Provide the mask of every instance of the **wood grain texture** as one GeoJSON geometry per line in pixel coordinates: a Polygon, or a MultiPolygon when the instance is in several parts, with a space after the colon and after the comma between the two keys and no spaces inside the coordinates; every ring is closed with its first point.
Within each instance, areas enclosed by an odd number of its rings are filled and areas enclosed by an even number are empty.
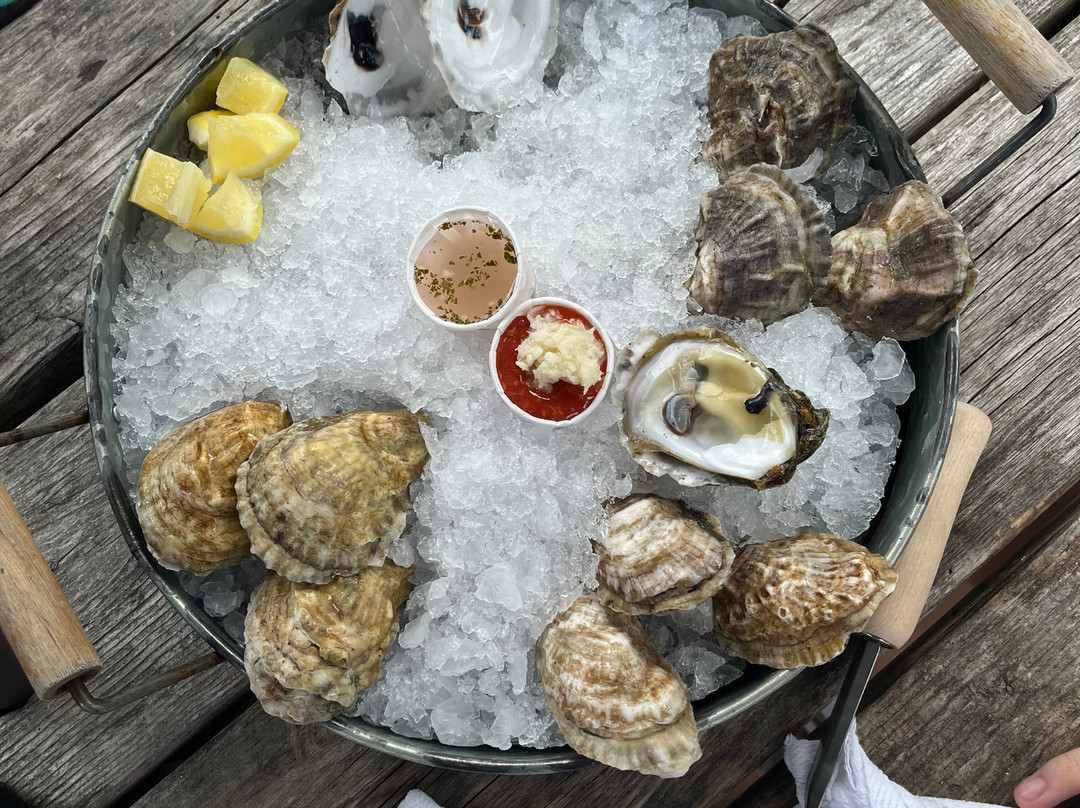
{"type": "MultiPolygon", "coordinates": [[[[161,596],[131,556],[105,500],[87,426],[0,450],[0,475],[105,662],[103,671],[90,684],[95,693],[107,693],[202,654],[208,649],[161,596]]],[[[34,805],[60,808],[109,805],[248,690],[244,676],[223,665],[110,715],[86,715],[66,697],[45,703],[34,699],[24,708],[0,718],[0,779],[34,805]]],[[[69,389],[45,411],[53,415],[76,409],[84,398],[81,383],[69,389]]]]}
{"type": "Polygon", "coordinates": [[[940,476],[923,515],[908,544],[896,565],[898,580],[896,589],[875,612],[865,628],[866,632],[884,640],[894,648],[900,648],[908,641],[920,617],[952,529],[959,505],[973,470],[985,446],[991,431],[990,421],[983,413],[967,404],[960,402],[957,407],[950,443],[941,469],[940,476]]]}
{"type": "MultiPolygon", "coordinates": [[[[135,27],[154,27],[155,33],[137,41],[127,35],[103,39],[97,27],[64,29],[64,48],[42,48],[42,52],[67,54],[96,53],[98,48],[118,48],[126,80],[104,99],[58,79],[67,73],[48,72],[34,62],[35,51],[22,51],[7,39],[23,32],[28,42],[38,42],[43,15],[56,14],[56,3],[44,2],[0,32],[0,110],[14,119],[17,132],[54,125],[40,117],[41,103],[21,94],[27,86],[42,94],[46,106],[61,105],[66,111],[55,118],[72,124],[38,162],[28,164],[16,183],[0,196],[0,299],[4,304],[0,313],[0,430],[14,427],[81,374],[81,336],[86,281],[97,235],[121,169],[156,109],[211,46],[262,4],[256,0],[180,4],[149,0],[143,3],[64,3],[82,9],[81,15],[102,14],[115,30],[126,16],[136,20],[135,27]],[[189,35],[185,33],[195,17],[190,6],[211,8],[210,15],[189,35]],[[167,46],[158,38],[164,30],[177,32],[167,46]],[[58,85],[47,91],[37,85],[50,77],[58,85]],[[23,107],[5,108],[13,96],[23,107]],[[37,33],[22,31],[33,24],[37,33]]],[[[58,24],[49,29],[58,36],[58,24]]]]}
{"type": "Polygon", "coordinates": [[[91,677],[101,669],[101,660],[78,620],[44,557],[25,526],[6,489],[0,480],[0,627],[15,653],[38,698],[49,699],[56,697],[60,689],[74,679],[91,677]]]}
{"type": "MultiPolygon", "coordinates": [[[[929,601],[934,604],[1036,517],[1052,494],[1080,477],[1080,446],[1074,438],[1080,428],[1080,411],[1060,404],[1080,397],[1080,355],[1074,346],[1080,334],[1080,177],[1080,91],[1072,84],[1062,92],[1060,115],[1037,139],[952,208],[968,232],[980,276],[973,297],[961,317],[961,397],[988,413],[995,426],[983,459],[975,472],[929,601]]],[[[916,146],[932,180],[947,182],[955,175],[953,144],[960,140],[996,144],[1020,116],[1001,95],[987,86],[916,146]]],[[[1080,23],[1077,19],[1053,40],[1068,60],[1080,61],[1080,23]]]]}
{"type": "MultiPolygon", "coordinates": [[[[831,34],[844,57],[876,93],[909,139],[920,137],[945,113],[970,94],[984,79],[977,65],[920,0],[791,0],[784,10],[801,20],[818,23],[831,34]]],[[[1019,9],[1042,31],[1050,30],[1076,13],[1071,0],[1017,0],[1019,9]]]]}
{"type": "Polygon", "coordinates": [[[703,757],[683,778],[667,780],[600,767],[574,773],[523,777],[486,775],[438,770],[397,760],[358,746],[317,727],[293,727],[265,715],[255,706],[135,804],[140,808],[222,808],[233,805],[230,784],[242,783],[249,804],[315,805],[324,808],[393,808],[410,788],[421,788],[442,804],[456,808],[578,808],[583,805],[632,807],[651,806],[704,806],[726,793],[744,774],[776,749],[787,732],[798,729],[807,703],[824,703],[839,684],[847,654],[831,664],[802,673],[794,686],[778,692],[769,703],[750,710],[702,736],[703,757]]]}
{"type": "Polygon", "coordinates": [[[922,0],[972,57],[983,71],[1022,113],[1032,112],[1051,94],[1073,79],[1074,73],[1072,69],[1010,0],[922,0]]]}

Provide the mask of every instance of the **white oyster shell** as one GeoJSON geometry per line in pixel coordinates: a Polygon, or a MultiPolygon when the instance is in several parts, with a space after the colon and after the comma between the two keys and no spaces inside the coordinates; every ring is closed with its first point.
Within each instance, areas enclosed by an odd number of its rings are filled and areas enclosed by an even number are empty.
{"type": "Polygon", "coordinates": [[[247,402],[224,408],[180,425],[166,435],[149,454],[142,465],[138,482],[138,516],[149,550],[166,566],[185,569],[198,575],[205,575],[217,568],[238,563],[250,554],[250,543],[238,517],[235,484],[239,466],[246,461],[259,440],[292,424],[288,412],[276,404],[247,402]]]}
{"type": "Polygon", "coordinates": [[[420,19],[420,0],[340,0],[330,15],[330,42],[323,55],[323,62],[328,83],[343,96],[351,114],[378,118],[434,111],[447,96],[446,86],[432,59],[431,45],[420,19]]]}
{"type": "Polygon", "coordinates": [[[325,583],[336,576],[357,574],[365,566],[382,564],[390,544],[403,532],[410,503],[406,493],[409,485],[421,472],[428,458],[418,417],[407,410],[387,412],[367,412],[317,418],[297,424],[261,442],[238,471],[236,487],[240,520],[250,537],[252,550],[269,568],[294,581],[325,583]]]}
{"type": "Polygon", "coordinates": [[[753,663],[786,669],[823,664],[843,652],[850,634],[863,629],[881,602],[894,590],[898,574],[886,560],[854,542],[827,534],[803,534],[781,540],[742,546],[737,553],[731,573],[713,600],[715,634],[722,648],[753,663]]]}
{"type": "Polygon", "coordinates": [[[251,688],[266,712],[296,724],[327,720],[353,706],[362,691],[375,683],[381,675],[381,661],[397,636],[399,611],[412,589],[408,580],[414,568],[404,568],[388,563],[382,566],[363,569],[357,576],[336,579],[325,585],[298,584],[271,573],[254,594],[245,623],[245,665],[251,688]]]}
{"type": "Polygon", "coordinates": [[[780,377],[723,332],[713,329],[694,329],[665,336],[645,330],[617,355],[612,396],[622,415],[620,439],[634,460],[653,475],[669,475],[682,485],[692,487],[733,481],[760,489],[786,484],[798,465],[821,446],[828,424],[828,410],[814,409],[804,394],[787,386],[780,377]]]}
{"type": "Polygon", "coordinates": [[[606,608],[594,594],[585,594],[548,625],[537,643],[537,666],[547,701],[568,744],[581,754],[615,768],[666,777],[680,777],[701,755],[698,734],[688,693],[670,664],[655,650],[637,619],[606,608]]]}
{"type": "Polygon", "coordinates": [[[557,0],[424,0],[421,13],[434,53],[434,60],[455,103],[463,109],[476,112],[499,112],[539,94],[544,70],[556,48],[559,9],[557,0]]]}
{"type": "Polygon", "coordinates": [[[731,545],[723,538],[718,521],[711,515],[697,511],[680,502],[653,496],[636,496],[614,503],[609,512],[606,535],[597,543],[599,595],[604,604],[626,614],[654,614],[661,611],[693,609],[716,593],[727,578],[735,554],[731,545]]]}

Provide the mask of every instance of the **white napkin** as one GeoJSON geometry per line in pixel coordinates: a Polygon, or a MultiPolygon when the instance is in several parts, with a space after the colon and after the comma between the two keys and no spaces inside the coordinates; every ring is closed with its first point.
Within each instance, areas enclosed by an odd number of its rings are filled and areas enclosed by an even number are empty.
{"type": "MultiPolygon", "coordinates": [[[[884,773],[870,761],[859,743],[853,721],[830,783],[821,804],[821,808],[1004,808],[997,806],[939,798],[915,796],[902,787],[890,781],[884,773]]],[[[820,745],[819,741],[799,740],[790,735],[785,742],[785,761],[795,780],[799,808],[805,808],[807,782],[820,745]]]]}
{"type": "Polygon", "coordinates": [[[413,789],[408,792],[403,800],[399,803],[398,808],[442,808],[421,790],[413,789]]]}

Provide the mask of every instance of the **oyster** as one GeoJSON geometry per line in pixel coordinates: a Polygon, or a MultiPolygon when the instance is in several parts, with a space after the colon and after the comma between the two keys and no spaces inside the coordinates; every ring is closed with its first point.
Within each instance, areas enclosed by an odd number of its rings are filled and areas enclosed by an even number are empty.
{"type": "Polygon", "coordinates": [[[167,566],[183,568],[198,575],[205,575],[217,568],[237,563],[250,554],[250,543],[238,517],[235,485],[238,469],[262,438],[287,427],[292,422],[288,412],[276,404],[247,402],[224,408],[180,425],[167,434],[147,456],[141,468],[138,483],[138,516],[148,547],[156,558],[167,566]]]}
{"type": "Polygon", "coordinates": [[[927,184],[912,180],[892,190],[889,194],[871,200],[857,225],[836,234],[832,240],[832,270],[819,282],[814,301],[833,309],[845,327],[878,339],[886,336],[905,341],[927,337],[960,312],[974,287],[977,275],[961,225],[943,206],[940,199],[927,184]]]}
{"type": "Polygon", "coordinates": [[[814,201],[777,167],[761,164],[732,173],[724,184],[701,198],[699,224],[694,238],[698,241],[697,262],[692,276],[685,285],[693,301],[705,312],[731,318],[757,319],[767,324],[807,308],[817,279],[829,273],[831,250],[828,230],[814,201]]]}
{"type": "Polygon", "coordinates": [[[421,12],[434,53],[434,62],[444,79],[454,101],[461,108],[476,112],[500,112],[540,93],[544,70],[557,47],[558,0],[424,0],[421,12]]]}
{"type": "Polygon", "coordinates": [[[420,0],[340,0],[330,14],[330,42],[324,52],[323,62],[328,83],[343,96],[350,112],[355,115],[366,114],[376,118],[433,111],[447,95],[445,83],[433,64],[431,46],[420,18],[420,0]]]}
{"type": "Polygon", "coordinates": [[[828,409],[815,409],[804,394],[787,386],[779,376],[722,331],[702,328],[662,336],[655,331],[644,331],[617,355],[612,396],[622,411],[620,440],[633,459],[654,476],[668,475],[682,485],[692,487],[729,481],[753,486],[759,490],[784,484],[792,477],[799,463],[811,456],[824,440],[829,420],[828,409]]]}
{"type": "Polygon", "coordinates": [[[245,665],[251,688],[267,713],[294,723],[325,721],[353,706],[362,691],[375,683],[381,675],[381,662],[398,633],[398,615],[412,588],[408,580],[414,569],[389,564],[366,568],[355,576],[320,585],[294,583],[271,572],[253,595],[245,623],[245,665]]]}
{"type": "Polygon", "coordinates": [[[730,576],[713,600],[715,634],[722,648],[756,664],[785,669],[822,664],[842,653],[850,634],[863,629],[878,606],[894,589],[898,575],[886,560],[854,542],[827,534],[805,534],[770,542],[746,545],[738,549],[730,576]]]}
{"type": "Polygon", "coordinates": [[[405,493],[409,485],[421,472],[428,458],[417,416],[405,409],[391,412],[367,412],[317,418],[297,424],[261,442],[238,471],[236,487],[240,520],[251,539],[252,550],[269,568],[291,580],[324,584],[335,576],[354,575],[366,566],[382,564],[390,544],[403,532],[410,503],[405,493]]]}
{"type": "Polygon", "coordinates": [[[824,172],[837,145],[851,128],[852,107],[858,87],[854,72],[839,56],[835,44],[826,32],[812,25],[801,25],[792,30],[760,37],[740,36],[720,47],[711,58],[709,72],[708,111],[713,133],[702,150],[707,162],[728,171],[762,162],[785,168],[801,166],[817,148],[824,153],[817,172],[824,172]]]}
{"type": "Polygon", "coordinates": [[[537,666],[545,696],[568,744],[582,755],[621,770],[633,770],[662,777],[680,777],[701,755],[697,728],[687,691],[670,664],[658,653],[636,619],[613,611],[601,604],[595,594],[585,594],[547,626],[537,644],[537,666]]]}
{"type": "Polygon", "coordinates": [[[636,496],[613,503],[607,521],[607,536],[595,545],[599,558],[597,577],[599,584],[598,595],[604,604],[624,614],[650,614],[670,610],[691,610],[717,592],[728,575],[735,553],[722,535],[718,521],[711,515],[697,511],[680,502],[653,496],[636,496]]]}

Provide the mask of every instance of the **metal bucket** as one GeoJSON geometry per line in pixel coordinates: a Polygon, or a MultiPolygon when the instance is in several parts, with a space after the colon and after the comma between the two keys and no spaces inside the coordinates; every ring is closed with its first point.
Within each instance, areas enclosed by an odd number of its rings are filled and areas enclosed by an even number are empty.
{"type": "MultiPolygon", "coordinates": [[[[148,552],[136,515],[133,490],[125,483],[129,476],[121,451],[114,408],[115,386],[111,307],[126,277],[122,251],[136,232],[143,211],[127,201],[139,157],[148,146],[165,153],[178,154],[186,139],[186,118],[213,105],[215,85],[227,58],[236,55],[258,59],[283,39],[309,28],[323,26],[333,1],[275,0],[210,52],[155,116],[127,165],[109,206],[94,257],[87,298],[84,354],[88,403],[94,442],[108,498],[132,552],[169,601],[218,652],[238,668],[243,668],[243,647],[181,587],[176,573],[162,568],[148,552]]],[[[950,434],[958,394],[958,328],[955,319],[927,339],[903,344],[917,381],[914,395],[900,410],[902,441],[882,509],[864,538],[869,548],[895,563],[913,532],[936,481],[950,434]]],[[[359,719],[340,717],[326,723],[330,729],[357,742],[404,759],[447,768],[504,773],[528,774],[567,771],[593,764],[566,747],[543,750],[514,747],[505,751],[489,747],[456,747],[402,736],[359,719]]],[[[873,161],[892,186],[924,177],[908,143],[876,97],[860,79],[854,116],[874,134],[881,151],[873,161]]],[[[768,697],[772,692],[796,679],[799,671],[778,671],[751,665],[740,679],[695,703],[695,715],[700,729],[713,727],[768,697]]],[[[764,0],[704,0],[690,3],[757,18],[770,33],[793,28],[797,21],[764,0]]]]}

